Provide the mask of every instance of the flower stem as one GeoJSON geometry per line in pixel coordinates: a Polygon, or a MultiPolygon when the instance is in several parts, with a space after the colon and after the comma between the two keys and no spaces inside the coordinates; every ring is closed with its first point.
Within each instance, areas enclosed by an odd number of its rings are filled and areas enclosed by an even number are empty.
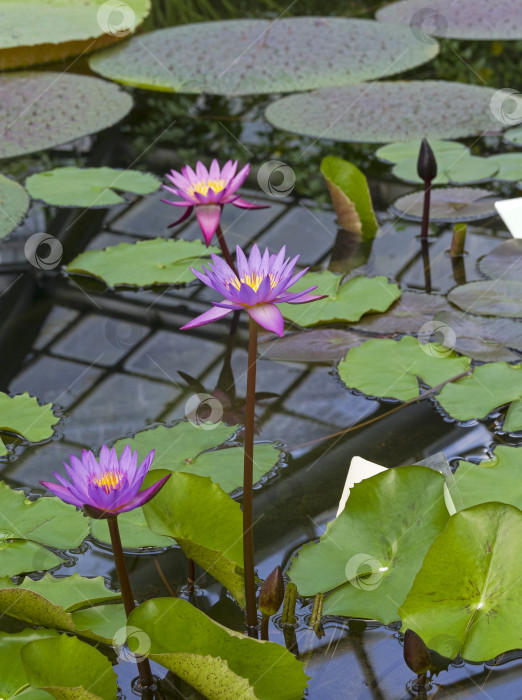
{"type": "Polygon", "coordinates": [[[229,250],[222,231],[220,223],[216,230],[216,236],[226,262],[233,271],[237,274],[236,267],[229,250]]]}
{"type": "Polygon", "coordinates": [[[269,641],[269,616],[264,613],[262,613],[261,626],[261,640],[268,641],[269,641]]]}
{"type": "MultiPolygon", "coordinates": [[[[116,515],[111,515],[107,519],[111,540],[118,578],[123,599],[124,607],[127,618],[136,607],[125,562],[118,524],[116,515]]],[[[152,676],[149,662],[146,658],[137,663],[141,685],[145,689],[153,685],[154,682],[152,676]]]]}
{"type": "Polygon", "coordinates": [[[428,236],[429,218],[430,208],[431,188],[432,180],[425,180],[424,202],[423,205],[423,214],[421,230],[421,239],[427,241],[428,236]]]}
{"type": "Polygon", "coordinates": [[[247,382],[245,417],[243,507],[243,547],[246,611],[247,624],[250,636],[257,636],[255,629],[258,623],[256,603],[256,595],[254,565],[253,520],[253,459],[256,379],[257,341],[257,323],[249,317],[249,336],[247,382]]]}

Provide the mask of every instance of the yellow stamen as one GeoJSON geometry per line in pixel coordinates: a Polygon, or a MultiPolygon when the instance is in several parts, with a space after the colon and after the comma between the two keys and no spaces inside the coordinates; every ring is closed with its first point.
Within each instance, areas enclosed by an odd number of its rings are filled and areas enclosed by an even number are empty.
{"type": "MultiPolygon", "coordinates": [[[[247,274],[240,278],[234,277],[227,281],[227,289],[231,285],[235,287],[239,291],[241,283],[245,284],[255,291],[258,290],[265,276],[255,273],[247,274]]],[[[271,272],[269,275],[270,281],[270,288],[274,289],[278,281],[271,272]]]]}
{"type": "Polygon", "coordinates": [[[206,195],[210,189],[214,191],[214,193],[218,193],[222,191],[226,186],[228,182],[223,179],[214,180],[208,179],[202,179],[193,185],[189,186],[186,191],[188,195],[192,195],[197,192],[202,195],[206,195]]]}
{"type": "Polygon", "coordinates": [[[93,478],[93,483],[101,487],[108,493],[112,490],[120,488],[121,483],[123,479],[123,474],[112,471],[108,472],[105,472],[102,476],[93,478]]]}

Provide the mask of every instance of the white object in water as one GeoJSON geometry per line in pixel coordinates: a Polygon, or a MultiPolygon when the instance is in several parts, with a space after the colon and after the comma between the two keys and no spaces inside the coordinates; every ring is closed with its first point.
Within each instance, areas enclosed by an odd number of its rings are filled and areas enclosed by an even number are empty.
{"type": "Polygon", "coordinates": [[[494,203],[495,207],[503,220],[506,226],[514,238],[522,238],[522,197],[513,199],[503,200],[494,203]]]}

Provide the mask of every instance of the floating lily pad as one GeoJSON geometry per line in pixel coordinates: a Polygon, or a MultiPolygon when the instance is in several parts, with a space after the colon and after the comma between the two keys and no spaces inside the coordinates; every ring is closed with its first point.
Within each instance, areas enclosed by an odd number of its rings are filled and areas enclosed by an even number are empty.
{"type": "MultiPolygon", "coordinates": [[[[414,139],[412,140],[386,144],[378,149],[375,154],[377,158],[385,162],[396,164],[407,159],[418,158],[421,145],[423,139],[414,139]]],[[[437,160],[442,157],[449,154],[458,157],[459,155],[468,154],[469,150],[465,145],[457,141],[450,141],[434,139],[430,139],[429,144],[433,151],[437,160]]]]}
{"type": "MultiPolygon", "coordinates": [[[[241,605],[245,605],[242,536],[242,524],[243,520],[240,505],[236,502],[209,478],[178,472],[173,474],[160,491],[143,509],[149,527],[158,534],[173,538],[186,554],[226,587],[241,605]]],[[[166,474],[166,470],[155,470],[149,473],[147,485],[166,474]]]]}
{"type": "Polygon", "coordinates": [[[144,195],[153,192],[158,189],[161,183],[156,177],[148,173],[132,170],[118,170],[106,167],[90,168],[64,167],[31,175],[26,181],[26,187],[32,197],[52,205],[66,207],[106,207],[126,201],[118,194],[114,190],[144,195]]]}
{"type": "MultiPolygon", "coordinates": [[[[486,200],[485,197],[495,197],[494,193],[484,189],[472,188],[439,188],[431,190],[430,213],[430,222],[446,223],[474,221],[497,215],[493,199],[486,200]]],[[[420,190],[398,198],[389,209],[398,216],[406,220],[421,221],[424,201],[424,191],[420,190]]]]}
{"type": "Polygon", "coordinates": [[[91,250],[83,252],[69,263],[66,268],[67,273],[93,276],[104,281],[109,287],[124,286],[138,287],[158,285],[171,285],[191,282],[195,278],[190,268],[201,264],[211,252],[219,254],[220,250],[212,246],[207,249],[203,242],[156,238],[158,239],[139,241],[135,243],[123,243],[100,250],[91,250]]]}
{"type": "Polygon", "coordinates": [[[0,142],[0,158],[9,158],[58,146],[87,135],[106,129],[122,119],[132,108],[132,98],[116,85],[93,77],[66,73],[44,72],[17,72],[0,75],[0,131],[2,135],[0,142]]]}
{"type": "Polygon", "coordinates": [[[516,40],[521,38],[520,26],[522,25],[522,8],[518,0],[496,0],[493,4],[488,0],[460,0],[456,3],[452,0],[430,0],[428,5],[425,0],[402,0],[390,4],[377,11],[376,18],[380,21],[394,24],[405,24],[413,32],[417,31],[419,40],[424,35],[460,39],[487,40],[516,40]]]}
{"type": "Polygon", "coordinates": [[[474,369],[473,374],[443,387],[437,398],[438,402],[449,415],[458,420],[462,421],[485,418],[493,411],[506,404],[516,402],[514,409],[509,411],[504,422],[503,429],[506,433],[522,430],[522,410],[519,404],[522,398],[522,364],[512,365],[505,362],[496,362],[483,365],[474,369]]]}
{"type": "Polygon", "coordinates": [[[504,134],[503,138],[505,142],[518,146],[522,146],[522,126],[518,126],[507,130],[504,134]]]}
{"type": "Polygon", "coordinates": [[[259,344],[259,355],[264,359],[301,362],[333,362],[342,360],[350,348],[361,344],[368,338],[359,334],[338,329],[323,329],[296,333],[259,344]]]}
{"type": "MultiPolygon", "coordinates": [[[[464,184],[482,182],[489,180],[496,174],[499,166],[493,159],[467,155],[459,151],[451,151],[437,157],[437,176],[433,181],[433,185],[438,185],[451,183],[456,184],[464,184]]],[[[398,162],[392,170],[392,174],[399,179],[415,184],[423,182],[417,173],[417,157],[411,157],[398,162]]]]}
{"type": "Polygon", "coordinates": [[[374,143],[426,138],[457,138],[473,136],[487,131],[498,132],[504,127],[491,115],[490,102],[496,91],[489,88],[450,82],[424,80],[365,83],[334,88],[324,88],[308,93],[288,96],[274,102],[266,109],[266,118],[276,127],[300,134],[337,141],[374,143]]]}
{"type": "Polygon", "coordinates": [[[522,318],[522,282],[511,280],[496,279],[496,280],[481,281],[473,282],[455,287],[448,295],[449,301],[465,311],[480,315],[522,318]]]}
{"type": "Polygon", "coordinates": [[[232,697],[263,700],[301,700],[305,691],[307,677],[304,672],[303,665],[293,654],[279,644],[251,639],[238,632],[230,630],[214,621],[187,601],[182,599],[156,598],[142,604],[129,616],[129,625],[143,631],[150,640],[150,658],[169,669],[192,685],[211,700],[232,697]]]}
{"type": "Polygon", "coordinates": [[[14,634],[9,634],[4,632],[0,632],[0,692],[2,697],[11,698],[21,688],[28,683],[26,674],[20,656],[21,649],[28,643],[38,640],[58,637],[58,633],[54,630],[49,630],[40,629],[36,630],[27,630],[14,634]]]}
{"type": "Polygon", "coordinates": [[[0,174],[0,239],[12,232],[22,221],[29,207],[30,201],[29,197],[25,189],[16,182],[0,174]]]}
{"type": "Polygon", "coordinates": [[[206,22],[162,29],[132,39],[124,45],[100,53],[90,59],[90,66],[95,72],[118,82],[148,89],[173,92],[239,95],[307,90],[319,87],[344,85],[395,74],[431,60],[438,52],[438,45],[419,43],[405,27],[384,27],[375,21],[326,17],[280,18],[276,21],[256,19],[206,22]]]}
{"type": "Polygon", "coordinates": [[[481,272],[488,277],[494,279],[508,280],[518,282],[522,281],[522,240],[518,239],[514,239],[503,242],[492,250],[480,260],[478,265],[481,272]]]}
{"type": "Polygon", "coordinates": [[[102,605],[106,602],[121,599],[121,595],[108,590],[101,576],[92,579],[81,577],[76,573],[71,576],[60,578],[54,578],[48,574],[38,582],[26,577],[21,585],[15,586],[8,577],[0,579],[0,611],[30,624],[58,629],[80,635],[93,640],[111,644],[117,631],[127,624],[122,604],[102,605]]]}
{"type": "Polygon", "coordinates": [[[470,366],[469,358],[459,357],[452,351],[437,343],[422,343],[417,339],[410,336],[405,336],[398,341],[387,339],[372,339],[349,351],[344,361],[339,364],[338,369],[340,377],[347,386],[371,396],[394,398],[403,401],[416,398],[420,394],[419,378],[429,386],[434,387],[468,370],[470,366]]]}
{"type": "Polygon", "coordinates": [[[459,653],[466,659],[473,662],[485,661],[505,652],[522,646],[520,607],[516,593],[522,574],[522,512],[513,506],[497,503],[486,503],[461,511],[450,518],[444,531],[429,548],[423,564],[400,611],[404,629],[409,628],[418,633],[429,647],[448,657],[450,646],[452,658],[459,653]]]}
{"type": "MultiPolygon", "coordinates": [[[[133,510],[122,514],[118,518],[118,522],[121,538],[123,545],[126,549],[136,549],[150,547],[155,547],[159,548],[163,547],[172,546],[172,540],[166,537],[157,534],[151,531],[147,524],[142,508],[137,508],[133,510]]],[[[111,540],[107,523],[105,519],[91,519],[91,535],[101,542],[107,544],[111,544],[111,540]]]]}
{"type": "Polygon", "coordinates": [[[0,431],[17,434],[31,442],[38,442],[50,438],[53,434],[53,427],[60,419],[54,415],[52,404],[39,405],[38,400],[27,393],[17,395],[12,397],[0,391],[0,431]]]}
{"type": "Polygon", "coordinates": [[[89,53],[112,43],[132,33],[148,14],[150,10],[150,0],[126,0],[125,3],[100,0],[0,0],[0,70],[3,70],[61,60],[71,56],[89,53]]]}
{"type": "Polygon", "coordinates": [[[449,329],[449,333],[441,333],[446,338],[439,342],[460,353],[479,361],[487,362],[496,361],[514,361],[520,359],[520,355],[507,348],[513,348],[522,350],[522,322],[507,318],[486,318],[453,311],[442,311],[434,317],[435,326],[441,324],[442,330],[449,329]]]}
{"type": "Polygon", "coordinates": [[[403,291],[399,300],[385,313],[367,315],[355,325],[355,329],[378,335],[417,334],[428,323],[432,321],[435,314],[441,311],[452,309],[445,297],[434,294],[426,294],[415,292],[403,291]]]}
{"type": "Polygon", "coordinates": [[[309,596],[334,590],[325,600],[323,610],[324,614],[377,619],[386,624],[398,619],[398,606],[405,598],[431,544],[442,531],[449,516],[444,500],[444,476],[426,467],[408,466],[382,472],[353,486],[345,509],[335,520],[329,523],[319,542],[306,545],[293,560],[288,574],[301,595],[309,596]]]}
{"type": "Polygon", "coordinates": [[[370,278],[361,276],[353,278],[341,285],[342,277],[327,271],[317,273],[309,273],[292,287],[292,291],[302,290],[317,285],[318,289],[313,293],[329,295],[326,299],[319,300],[310,304],[296,305],[285,304],[280,307],[285,318],[301,326],[309,326],[321,323],[340,321],[357,322],[364,314],[374,311],[385,311],[400,295],[399,287],[382,276],[370,278]]]}
{"type": "Polygon", "coordinates": [[[497,155],[491,156],[485,160],[489,161],[498,168],[494,179],[500,181],[513,182],[522,181],[522,153],[506,153],[497,155]]]}

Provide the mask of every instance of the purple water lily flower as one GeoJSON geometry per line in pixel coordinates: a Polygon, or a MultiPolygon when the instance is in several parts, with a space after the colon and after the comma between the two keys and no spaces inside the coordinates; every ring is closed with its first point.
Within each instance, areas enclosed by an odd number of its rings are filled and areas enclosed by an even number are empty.
{"type": "Polygon", "coordinates": [[[270,205],[261,205],[248,202],[242,199],[236,192],[246,179],[250,168],[249,163],[236,174],[238,162],[229,160],[221,169],[216,159],[213,159],[209,170],[198,160],[195,171],[188,165],[181,169],[181,173],[173,170],[165,175],[175,187],[163,185],[164,189],[184,199],[180,201],[160,200],[174,206],[188,207],[183,215],[169,226],[169,228],[184,221],[192,212],[195,206],[197,219],[202,231],[207,247],[218,227],[222,209],[224,204],[231,203],[240,208],[251,209],[265,208],[270,205]]]}
{"type": "Polygon", "coordinates": [[[159,491],[170,476],[169,474],[141,492],[140,489],[154,457],[154,450],[148,454],[138,468],[137,463],[137,452],[132,453],[129,444],[125,447],[119,460],[114,446],[111,450],[103,444],[98,463],[92,451],[82,450],[81,460],[70,454],[70,465],[63,463],[72,483],[53,471],[53,475],[60,483],[39,482],[65,502],[84,508],[89,515],[98,518],[108,517],[132,510],[145,504],[159,491]]]}
{"type": "Polygon", "coordinates": [[[222,294],[226,300],[222,302],[213,302],[214,307],[183,326],[182,329],[190,329],[219,319],[234,310],[245,309],[250,317],[265,329],[274,332],[280,336],[284,335],[284,322],[282,314],[276,304],[285,302],[295,304],[300,304],[318,300],[328,295],[309,294],[318,287],[313,286],[303,291],[291,293],[287,290],[293,285],[307,272],[308,268],[292,275],[299,256],[285,260],[286,246],[277,254],[270,255],[268,248],[261,257],[258,246],[254,243],[247,262],[245,254],[238,245],[236,249],[238,275],[220,258],[212,253],[213,265],[208,264],[208,270],[203,266],[203,273],[191,268],[192,272],[205,284],[222,294]]]}

